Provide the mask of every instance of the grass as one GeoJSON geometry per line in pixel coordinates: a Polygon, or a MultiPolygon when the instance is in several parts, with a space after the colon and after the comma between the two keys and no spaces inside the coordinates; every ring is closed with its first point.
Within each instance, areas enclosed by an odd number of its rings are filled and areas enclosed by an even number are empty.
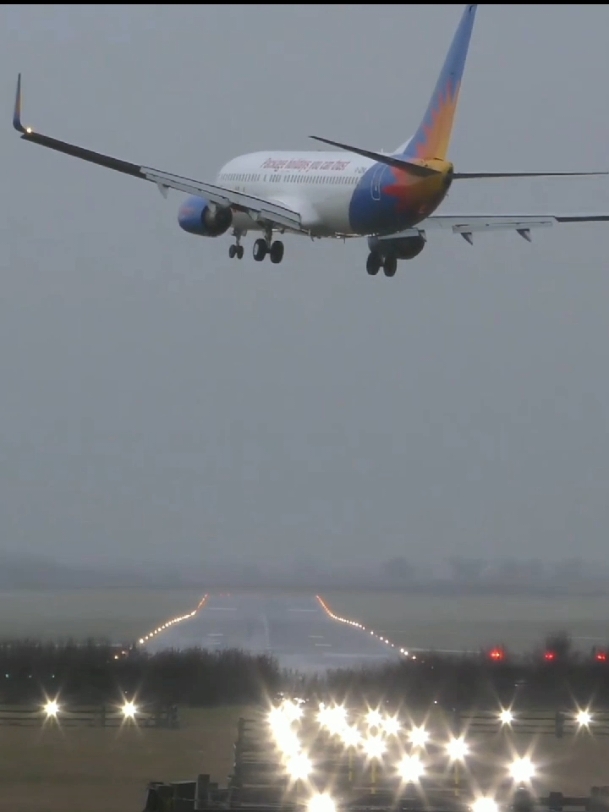
{"type": "Polygon", "coordinates": [[[189,709],[180,711],[181,728],[177,730],[139,729],[129,725],[121,729],[73,728],[62,730],[53,724],[40,727],[0,727],[0,809],[13,812],[68,812],[79,809],[83,812],[106,812],[110,809],[120,812],[140,812],[144,805],[146,784],[152,780],[169,781],[195,778],[198,773],[210,773],[213,780],[225,783],[231,770],[238,717],[247,713],[245,708],[230,707],[211,709],[189,709]]]}

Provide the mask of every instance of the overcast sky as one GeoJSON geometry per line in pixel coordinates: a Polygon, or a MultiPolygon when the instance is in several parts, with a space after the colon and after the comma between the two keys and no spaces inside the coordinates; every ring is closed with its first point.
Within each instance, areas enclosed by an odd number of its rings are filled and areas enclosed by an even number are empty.
{"type": "MultiPolygon", "coordinates": [[[[82,562],[169,561],[187,563],[221,555],[294,560],[306,552],[334,561],[384,558],[398,554],[429,562],[452,555],[604,558],[609,520],[609,228],[605,225],[568,225],[535,233],[532,246],[512,233],[480,236],[472,248],[456,235],[435,233],[417,260],[400,263],[395,279],[366,276],[366,240],[343,243],[288,237],[283,264],[253,263],[249,236],[243,262],[228,260],[229,238],[202,239],[181,232],[175,219],[182,196],[172,191],[165,201],[153,186],[20,141],[9,122],[17,71],[24,73],[24,121],[45,132],[136,162],[208,181],[234,155],[264,149],[310,149],[312,133],[373,148],[393,149],[413,133],[422,115],[463,7],[459,5],[225,5],[1,6],[0,23],[2,193],[0,220],[0,359],[1,547],[82,562]]],[[[608,5],[488,5],[479,7],[450,152],[457,170],[609,169],[608,5]]],[[[472,181],[456,182],[442,211],[486,213],[609,211],[609,179],[472,181]]]]}

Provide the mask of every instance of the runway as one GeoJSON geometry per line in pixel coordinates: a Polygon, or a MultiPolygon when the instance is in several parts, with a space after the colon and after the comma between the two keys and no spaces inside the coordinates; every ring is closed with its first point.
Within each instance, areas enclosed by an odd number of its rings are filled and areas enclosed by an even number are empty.
{"type": "Polygon", "coordinates": [[[209,597],[194,615],[169,626],[145,641],[143,647],[152,653],[169,649],[182,650],[194,647],[215,650],[238,649],[254,654],[269,654],[277,659],[281,667],[306,672],[323,671],[332,668],[351,668],[397,660],[400,656],[399,651],[369,632],[334,618],[322,601],[315,596],[270,596],[262,594],[229,594],[209,597]]]}

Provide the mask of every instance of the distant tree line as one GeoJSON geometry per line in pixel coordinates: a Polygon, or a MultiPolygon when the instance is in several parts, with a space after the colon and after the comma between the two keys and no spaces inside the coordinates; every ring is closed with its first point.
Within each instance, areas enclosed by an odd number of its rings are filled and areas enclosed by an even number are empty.
{"type": "Polygon", "coordinates": [[[489,651],[466,655],[424,654],[382,666],[329,672],[323,676],[303,676],[281,670],[277,662],[269,656],[252,656],[236,650],[212,651],[197,649],[150,654],[136,648],[124,648],[93,642],[55,645],[24,640],[0,644],[0,703],[39,703],[58,696],[65,703],[118,703],[127,699],[139,702],[203,706],[261,703],[284,689],[316,699],[406,703],[412,707],[428,707],[433,703],[456,709],[516,704],[520,707],[555,707],[580,703],[583,708],[591,702],[609,709],[609,652],[603,650],[586,654],[575,651],[567,633],[551,634],[537,651],[517,658],[502,649],[496,658],[489,651]]]}
{"type": "Polygon", "coordinates": [[[251,656],[235,650],[218,652],[196,649],[181,652],[169,651],[152,654],[133,648],[123,649],[91,641],[85,644],[68,643],[59,645],[26,641],[0,644],[0,701],[4,703],[41,702],[45,697],[54,698],[58,696],[69,703],[120,703],[126,698],[143,703],[149,702],[198,706],[258,703],[270,692],[279,691],[282,677],[277,663],[268,656],[251,656]]]}

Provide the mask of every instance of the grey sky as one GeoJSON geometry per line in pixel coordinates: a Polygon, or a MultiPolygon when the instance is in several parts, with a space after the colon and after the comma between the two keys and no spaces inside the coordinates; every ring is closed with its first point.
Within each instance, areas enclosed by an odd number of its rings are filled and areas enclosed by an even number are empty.
{"type": "MultiPolygon", "coordinates": [[[[454,235],[436,235],[416,261],[401,263],[395,280],[366,277],[364,240],[344,244],[288,238],[283,265],[253,264],[249,237],[242,263],[227,259],[228,239],[199,239],[180,232],[175,218],[181,195],[163,200],[154,187],[19,141],[9,124],[16,73],[24,72],[24,121],[59,137],[166,170],[211,180],[223,162],[240,153],[269,148],[310,148],[309,133],[388,150],[407,139],[419,122],[462,9],[453,5],[230,6],[4,6],[0,8],[3,182],[1,199],[0,422],[2,547],[86,561],[194,560],[217,555],[295,559],[304,551],[335,560],[375,559],[400,553],[431,561],[450,555],[603,557],[607,548],[609,459],[608,408],[609,229],[602,225],[567,226],[538,233],[530,246],[513,234],[479,237],[473,248],[454,235]]],[[[604,169],[609,166],[609,98],[607,94],[609,9],[606,5],[481,5],[474,30],[450,155],[460,170],[604,169]]],[[[456,183],[444,211],[609,211],[609,179],[549,180],[456,183]]]]}

